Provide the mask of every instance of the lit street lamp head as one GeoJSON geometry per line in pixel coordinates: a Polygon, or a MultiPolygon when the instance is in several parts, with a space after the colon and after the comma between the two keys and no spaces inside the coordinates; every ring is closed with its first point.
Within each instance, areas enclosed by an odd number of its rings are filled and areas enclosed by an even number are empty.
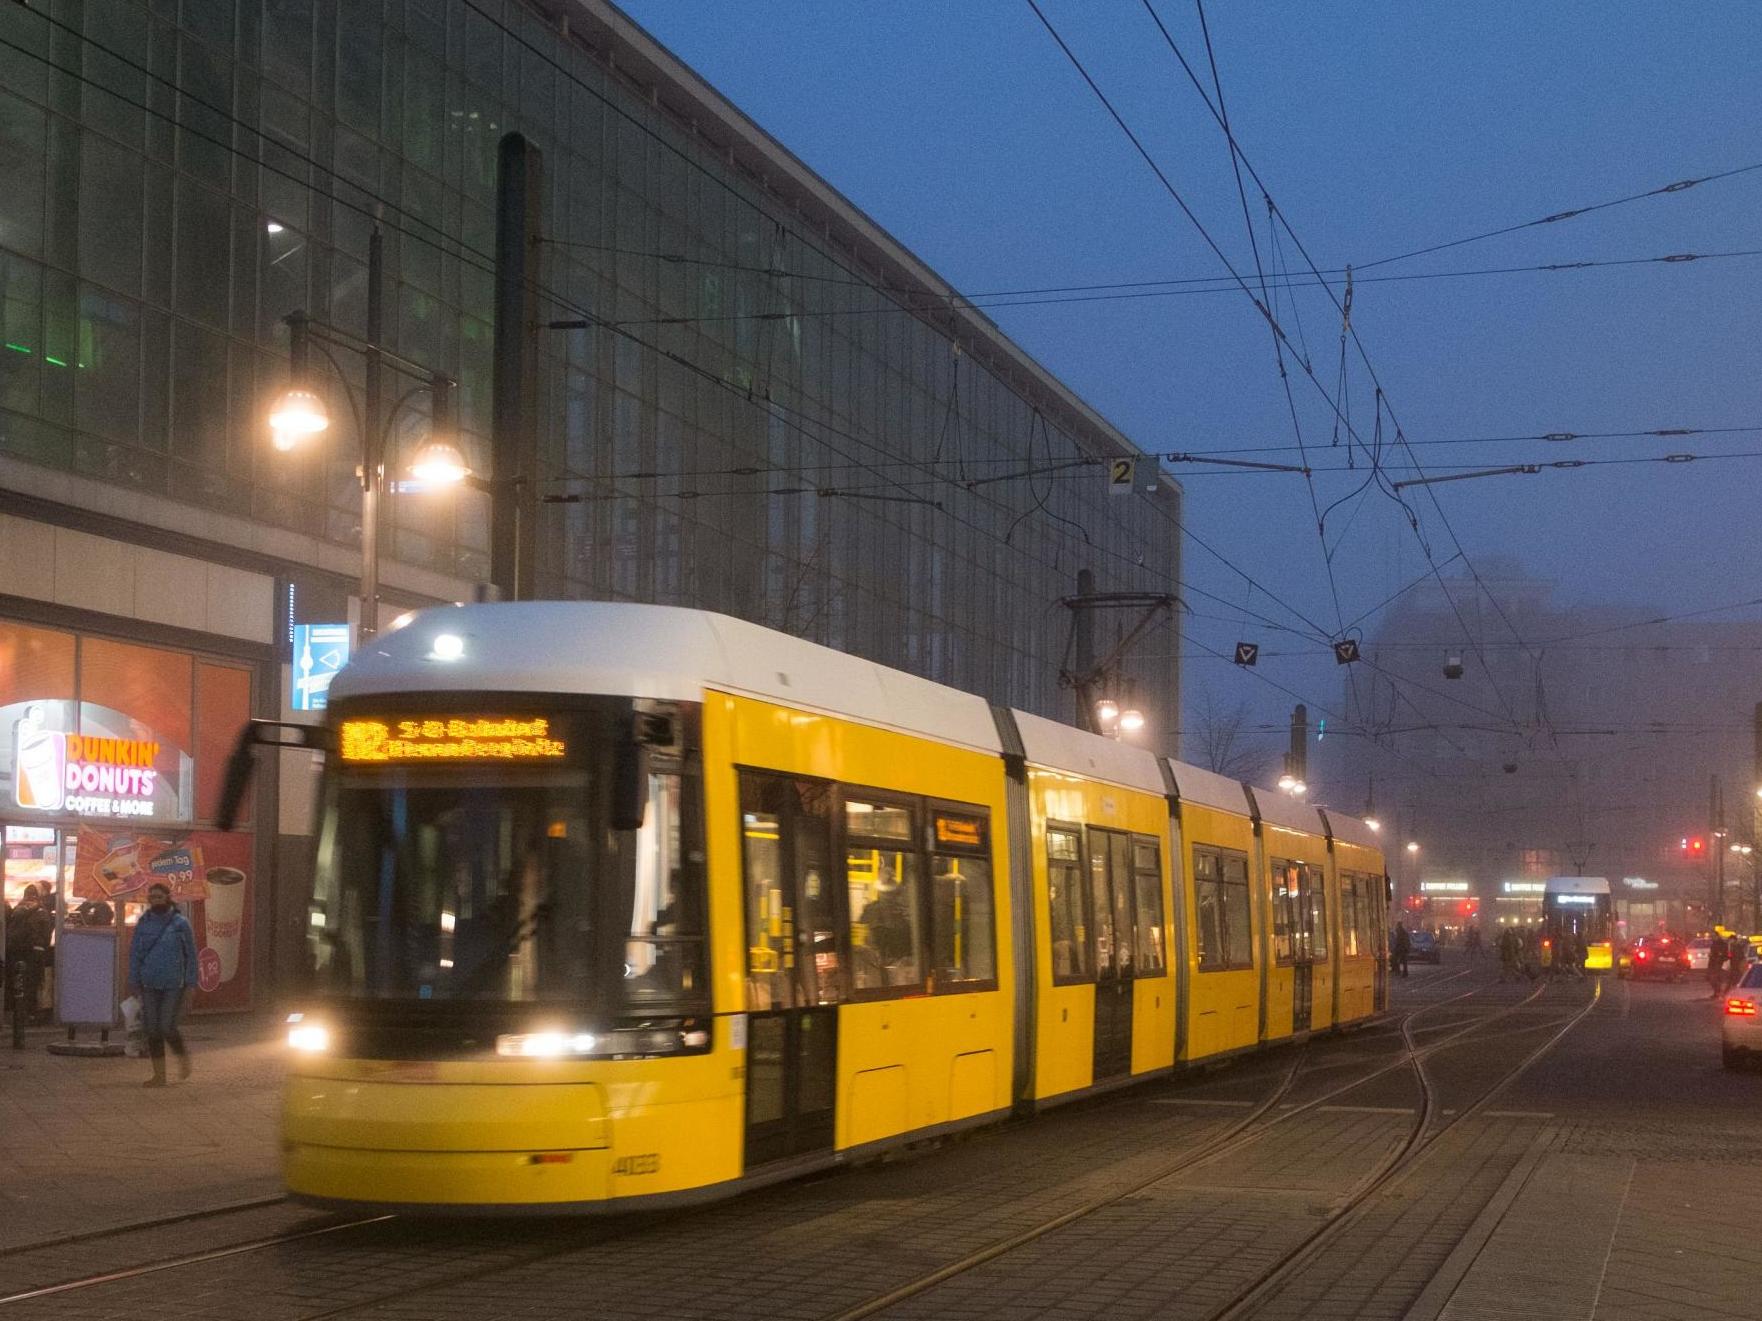
{"type": "Polygon", "coordinates": [[[1117,702],[1107,698],[1102,698],[1095,705],[1095,714],[1098,721],[1105,726],[1111,725],[1120,718],[1121,713],[1117,702]]]}
{"type": "Polygon", "coordinates": [[[1145,718],[1141,712],[1134,708],[1128,708],[1119,713],[1119,727],[1122,732],[1130,734],[1140,732],[1145,724],[1145,718]]]}
{"type": "Polygon", "coordinates": [[[1411,854],[1416,854],[1420,849],[1420,844],[1416,841],[1411,841],[1406,844],[1406,851],[1411,854]]]}
{"type": "Polygon", "coordinates": [[[322,399],[314,391],[296,385],[284,391],[274,404],[268,417],[273,443],[278,450],[291,451],[306,438],[323,432],[329,425],[328,412],[322,399]]]}
{"type": "Polygon", "coordinates": [[[432,438],[418,449],[410,465],[411,476],[426,486],[433,487],[455,485],[470,475],[472,471],[458,447],[450,442],[432,438]]]}

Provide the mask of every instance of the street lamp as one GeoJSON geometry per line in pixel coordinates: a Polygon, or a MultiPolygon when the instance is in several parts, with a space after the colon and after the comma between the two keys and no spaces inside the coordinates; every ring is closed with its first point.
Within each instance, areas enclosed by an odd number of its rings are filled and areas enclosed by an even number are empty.
{"type": "Polygon", "coordinates": [[[369,239],[367,334],[364,339],[295,310],[284,318],[290,336],[290,382],[267,414],[273,446],[286,453],[328,430],[331,421],[323,400],[314,388],[309,353],[315,346],[343,384],[361,443],[362,531],[361,610],[359,636],[363,642],[377,632],[379,533],[378,501],[385,485],[384,451],[401,408],[415,395],[426,389],[431,399],[429,435],[417,451],[410,472],[425,487],[453,485],[470,479],[471,471],[452,437],[452,379],[382,347],[381,268],[381,236],[376,229],[369,239]],[[332,349],[347,349],[366,359],[366,406],[364,411],[332,349]],[[387,366],[416,382],[387,410],[383,408],[382,371],[387,366]]]}
{"type": "Polygon", "coordinates": [[[1363,824],[1373,833],[1379,833],[1382,827],[1380,820],[1373,816],[1368,816],[1363,819],[1363,824]]]}
{"type": "Polygon", "coordinates": [[[1417,854],[1420,850],[1420,844],[1416,841],[1410,841],[1405,845],[1406,851],[1410,854],[1417,854]]]}

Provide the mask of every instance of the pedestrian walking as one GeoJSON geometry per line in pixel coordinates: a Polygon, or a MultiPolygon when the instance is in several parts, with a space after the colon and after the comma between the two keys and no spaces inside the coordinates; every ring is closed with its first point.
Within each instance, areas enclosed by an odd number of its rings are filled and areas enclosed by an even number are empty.
{"type": "Polygon", "coordinates": [[[1725,986],[1726,991],[1731,990],[1741,979],[1747,967],[1749,948],[1749,942],[1744,936],[1735,933],[1729,938],[1725,986]]]}
{"type": "Polygon", "coordinates": [[[167,1086],[165,1055],[168,1044],[177,1060],[179,1081],[187,1080],[191,1072],[190,1058],[177,1024],[187,995],[198,983],[198,958],[191,924],[177,908],[166,885],[155,882],[148,891],[149,906],[136,925],[130,949],[129,986],[141,998],[143,1023],[153,1075],[143,1084],[148,1087],[167,1086]]]}
{"type": "Polygon", "coordinates": [[[1408,963],[1411,947],[1411,937],[1403,922],[1397,922],[1391,945],[1391,960],[1392,970],[1404,978],[1409,975],[1408,963]]]}
{"type": "Polygon", "coordinates": [[[1521,976],[1522,941],[1515,929],[1508,927],[1501,929],[1498,942],[1501,962],[1500,982],[1515,981],[1521,976]]]}
{"type": "Polygon", "coordinates": [[[1468,928],[1465,940],[1465,948],[1470,957],[1477,960],[1483,957],[1482,937],[1478,925],[1472,925],[1468,928]]]}
{"type": "Polygon", "coordinates": [[[36,885],[27,885],[6,923],[5,952],[5,999],[13,1014],[15,1028],[36,1021],[44,972],[48,960],[53,930],[53,919],[43,906],[36,885]]]}
{"type": "Polygon", "coordinates": [[[1724,939],[1716,934],[1709,940],[1706,975],[1710,988],[1710,998],[1717,999],[1724,993],[1724,970],[1728,949],[1724,939]]]}

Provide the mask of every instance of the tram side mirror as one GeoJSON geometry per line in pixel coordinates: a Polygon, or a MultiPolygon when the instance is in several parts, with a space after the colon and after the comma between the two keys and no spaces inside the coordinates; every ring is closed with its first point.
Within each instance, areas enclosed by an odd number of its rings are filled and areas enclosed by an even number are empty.
{"type": "Polygon", "coordinates": [[[227,761],[221,795],[216,814],[216,825],[219,830],[228,831],[233,829],[255,767],[253,728],[248,723],[241,730],[227,761]]]}
{"type": "Polygon", "coordinates": [[[633,727],[628,736],[620,739],[613,769],[611,816],[611,829],[622,831],[635,831],[642,827],[646,814],[648,794],[648,749],[638,741],[637,732],[633,727]]]}
{"type": "Polygon", "coordinates": [[[220,799],[216,813],[216,827],[224,831],[233,830],[255,769],[254,751],[259,747],[294,748],[316,751],[328,750],[329,732],[323,728],[280,721],[254,719],[242,727],[227,762],[220,799]]]}

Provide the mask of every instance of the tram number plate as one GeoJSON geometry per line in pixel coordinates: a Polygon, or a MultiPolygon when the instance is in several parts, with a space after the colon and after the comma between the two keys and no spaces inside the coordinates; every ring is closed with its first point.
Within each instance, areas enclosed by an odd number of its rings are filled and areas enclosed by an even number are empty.
{"type": "Polygon", "coordinates": [[[647,1153],[618,1158],[613,1164],[613,1173],[617,1176],[638,1176],[657,1174],[660,1169],[660,1157],[658,1153],[647,1153]]]}

